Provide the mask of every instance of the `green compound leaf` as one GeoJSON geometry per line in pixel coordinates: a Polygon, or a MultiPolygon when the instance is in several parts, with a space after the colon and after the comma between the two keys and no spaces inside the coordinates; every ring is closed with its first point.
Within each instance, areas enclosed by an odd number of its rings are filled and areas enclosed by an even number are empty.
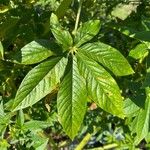
{"type": "Polygon", "coordinates": [[[119,51],[112,47],[106,44],[99,42],[95,42],[93,43],[89,43],[82,46],[79,50],[82,53],[88,57],[100,63],[109,69],[117,76],[121,76],[133,74],[134,72],[131,67],[127,60],[125,58],[119,51]]]}
{"type": "Polygon", "coordinates": [[[96,62],[83,55],[79,53],[78,54],[78,65],[80,73],[83,75],[87,82],[87,87],[88,95],[92,97],[90,98],[97,103],[100,107],[106,111],[115,115],[119,117],[123,117],[123,102],[118,85],[108,72],[101,66],[96,62]]]}
{"type": "Polygon", "coordinates": [[[34,64],[40,62],[45,59],[53,55],[55,55],[54,50],[54,44],[50,42],[47,40],[35,40],[37,41],[32,41],[32,42],[24,46],[21,50],[21,58],[20,63],[23,64],[34,64]]]}
{"type": "Polygon", "coordinates": [[[29,106],[31,106],[40,100],[48,94],[54,89],[55,89],[57,85],[60,81],[60,79],[62,76],[64,72],[67,61],[67,59],[66,58],[62,58],[58,57],[56,58],[50,59],[44,62],[43,62],[31,70],[26,76],[23,80],[17,92],[13,105],[13,111],[14,111],[25,108],[29,106]]]}
{"type": "Polygon", "coordinates": [[[50,20],[51,30],[55,38],[58,43],[58,44],[62,45],[62,46],[64,49],[65,50],[69,49],[73,44],[73,40],[69,32],[69,31],[66,30],[62,28],[60,24],[56,15],[54,14],[52,14],[50,20]]]}
{"type": "Polygon", "coordinates": [[[100,21],[98,20],[91,20],[85,23],[83,23],[83,25],[79,28],[75,34],[75,38],[74,40],[76,47],[78,47],[86,42],[87,42],[92,39],[95,35],[97,35],[100,29],[100,21]]]}
{"type": "Polygon", "coordinates": [[[57,105],[58,111],[59,119],[62,125],[64,130],[71,139],[73,139],[77,134],[83,120],[85,112],[86,112],[86,100],[87,96],[85,86],[86,88],[84,79],[80,76],[77,65],[77,61],[75,57],[75,55],[72,61],[70,70],[64,78],[61,84],[60,89],[58,93],[57,105]]]}

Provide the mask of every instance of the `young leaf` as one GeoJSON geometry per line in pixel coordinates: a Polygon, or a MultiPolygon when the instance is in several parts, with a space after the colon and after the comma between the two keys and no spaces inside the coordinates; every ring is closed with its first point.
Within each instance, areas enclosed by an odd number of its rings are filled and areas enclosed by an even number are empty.
{"type": "Polygon", "coordinates": [[[79,53],[78,54],[78,65],[80,73],[83,75],[86,80],[87,84],[87,88],[89,96],[91,96],[91,99],[97,103],[100,107],[106,111],[115,115],[119,117],[123,117],[123,103],[119,88],[116,82],[106,70],[96,62],[83,55],[79,53]]]}
{"type": "Polygon", "coordinates": [[[69,31],[66,30],[62,28],[60,24],[56,15],[54,14],[52,14],[50,20],[51,30],[55,38],[58,43],[58,44],[63,45],[61,46],[65,49],[64,50],[70,49],[68,48],[71,47],[73,44],[73,40],[69,32],[69,31]]]}
{"type": "Polygon", "coordinates": [[[134,123],[133,129],[132,132],[137,134],[136,136],[135,143],[136,145],[140,143],[139,142],[147,136],[149,131],[150,113],[150,90],[148,87],[147,89],[147,96],[145,104],[145,108],[140,110],[138,116],[135,118],[133,123],[134,123]]]}
{"type": "Polygon", "coordinates": [[[68,136],[72,139],[76,136],[83,120],[86,109],[86,98],[87,96],[85,87],[85,83],[84,79],[80,76],[77,65],[77,61],[74,55],[72,62],[70,70],[64,78],[61,84],[60,89],[58,93],[57,104],[59,118],[62,125],[64,129],[68,136]]]}
{"type": "Polygon", "coordinates": [[[93,43],[89,43],[82,46],[79,51],[90,58],[100,63],[112,71],[115,75],[120,76],[129,75],[133,73],[135,73],[134,72],[131,67],[127,60],[124,57],[119,51],[112,47],[106,44],[99,42],[95,42],[93,43]]]}
{"type": "Polygon", "coordinates": [[[13,109],[13,111],[25,108],[34,104],[51,92],[52,90],[56,88],[57,84],[60,80],[60,79],[64,72],[67,61],[66,58],[57,57],[57,58],[50,59],[40,64],[31,70],[26,76],[23,80],[18,90],[12,107],[13,109]],[[55,71],[57,71],[59,68],[59,72],[57,72],[57,76],[53,76],[55,71]]]}
{"type": "Polygon", "coordinates": [[[50,19],[50,26],[53,27],[59,27],[60,29],[61,26],[59,22],[58,17],[53,13],[52,12],[50,19]]]}
{"type": "Polygon", "coordinates": [[[38,40],[34,41],[31,41],[33,42],[29,43],[22,48],[21,51],[20,58],[21,56],[20,60],[17,60],[22,64],[34,64],[40,62],[49,57],[53,55],[55,55],[54,52],[54,44],[50,42],[47,40],[38,40]]]}
{"type": "Polygon", "coordinates": [[[87,42],[93,38],[97,33],[98,35],[98,33],[100,29],[100,21],[98,20],[91,20],[85,23],[83,23],[83,25],[79,28],[75,34],[75,38],[74,40],[76,47],[78,47],[86,42],[87,42]]]}

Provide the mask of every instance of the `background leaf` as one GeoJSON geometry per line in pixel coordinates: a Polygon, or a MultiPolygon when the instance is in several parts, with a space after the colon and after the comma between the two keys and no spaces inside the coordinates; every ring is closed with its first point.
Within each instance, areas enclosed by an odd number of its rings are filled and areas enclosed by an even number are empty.
{"type": "Polygon", "coordinates": [[[146,44],[143,43],[138,45],[130,51],[129,56],[135,59],[144,59],[148,54],[149,53],[148,48],[146,44]]]}
{"type": "Polygon", "coordinates": [[[143,83],[143,88],[150,87],[150,69],[149,67],[146,71],[145,81],[143,83]]]}
{"type": "Polygon", "coordinates": [[[56,9],[56,14],[58,18],[59,18],[63,17],[67,10],[69,6],[70,5],[71,5],[72,0],[63,0],[57,10],[56,9]]]}
{"type": "Polygon", "coordinates": [[[140,107],[135,104],[132,100],[128,98],[128,100],[127,98],[124,102],[124,114],[128,117],[132,117],[136,115],[137,115],[138,111],[139,111],[140,107]]]}
{"type": "Polygon", "coordinates": [[[139,40],[143,41],[147,41],[150,42],[150,31],[140,31],[142,32],[137,32],[133,34],[132,34],[129,36],[139,40]]]}
{"type": "Polygon", "coordinates": [[[22,127],[24,124],[24,118],[25,120],[23,110],[19,110],[17,113],[16,125],[20,127],[22,127]]]}
{"type": "Polygon", "coordinates": [[[34,145],[35,150],[44,150],[48,147],[47,146],[49,139],[47,138],[43,139],[45,138],[41,138],[40,141],[38,137],[36,140],[36,143],[34,145]]]}
{"type": "Polygon", "coordinates": [[[136,136],[135,143],[136,145],[140,143],[139,142],[147,136],[149,131],[150,125],[149,127],[150,117],[150,90],[148,87],[147,89],[147,98],[145,104],[145,108],[140,110],[138,116],[134,119],[133,124],[134,122],[133,126],[134,125],[132,129],[132,132],[137,134],[136,136]]]}
{"type": "Polygon", "coordinates": [[[131,13],[136,11],[137,7],[140,3],[139,2],[138,4],[139,0],[135,0],[138,2],[136,3],[133,2],[135,1],[130,2],[127,4],[122,4],[124,3],[119,4],[115,7],[111,13],[112,15],[119,18],[120,19],[124,20],[129,16],[130,16],[131,13]]]}
{"type": "Polygon", "coordinates": [[[26,122],[23,127],[26,131],[27,130],[34,131],[35,132],[44,128],[46,128],[50,126],[49,123],[48,123],[44,121],[32,120],[27,122],[26,122]]]}
{"type": "Polygon", "coordinates": [[[8,36],[9,34],[9,33],[13,32],[14,29],[20,18],[16,17],[9,17],[9,19],[8,17],[6,21],[1,23],[0,26],[0,40],[3,39],[3,38],[8,36]]]}

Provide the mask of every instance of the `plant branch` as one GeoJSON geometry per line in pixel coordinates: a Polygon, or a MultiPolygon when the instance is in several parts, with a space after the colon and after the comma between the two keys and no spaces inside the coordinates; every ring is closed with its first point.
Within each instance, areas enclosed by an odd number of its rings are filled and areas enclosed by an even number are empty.
{"type": "Polygon", "coordinates": [[[78,26],[80,18],[81,11],[83,0],[80,0],[79,3],[78,12],[77,13],[75,25],[74,32],[75,35],[78,27],[78,26]]]}

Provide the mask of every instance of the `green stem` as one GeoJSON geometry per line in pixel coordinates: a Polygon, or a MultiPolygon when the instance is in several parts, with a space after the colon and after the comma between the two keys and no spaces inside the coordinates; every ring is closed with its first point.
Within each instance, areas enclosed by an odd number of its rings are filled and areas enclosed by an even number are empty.
{"type": "Polygon", "coordinates": [[[115,143],[111,144],[108,145],[104,146],[103,145],[104,150],[106,150],[118,147],[119,146],[115,143]]]}
{"type": "Polygon", "coordinates": [[[75,27],[73,32],[75,35],[78,27],[78,26],[80,18],[81,11],[83,0],[80,0],[79,3],[78,11],[77,14],[76,18],[75,27]]]}
{"type": "Polygon", "coordinates": [[[94,132],[92,133],[87,133],[85,136],[75,149],[76,150],[82,150],[84,147],[86,145],[93,135],[95,135],[100,129],[94,126],[93,125],[94,132]]]}
{"type": "Polygon", "coordinates": [[[113,144],[104,145],[106,146],[96,148],[88,149],[89,150],[108,150],[113,149],[118,147],[119,146],[115,143],[111,143],[113,144]]]}
{"type": "Polygon", "coordinates": [[[83,139],[75,149],[76,150],[82,150],[84,147],[88,142],[92,136],[92,134],[88,133],[87,133],[85,137],[83,139]]]}

